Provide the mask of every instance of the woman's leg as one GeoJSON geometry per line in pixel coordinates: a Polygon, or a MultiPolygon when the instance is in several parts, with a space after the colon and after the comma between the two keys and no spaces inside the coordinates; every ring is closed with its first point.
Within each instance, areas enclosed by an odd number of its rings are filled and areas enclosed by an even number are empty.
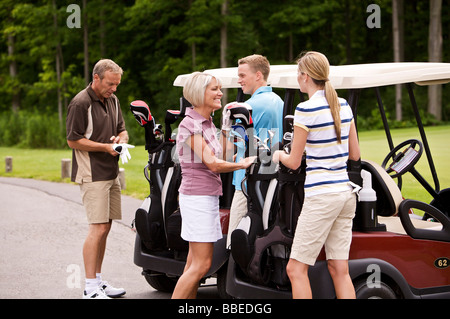
{"type": "Polygon", "coordinates": [[[331,259],[327,261],[328,264],[328,268],[334,284],[336,295],[338,299],[356,299],[355,290],[349,273],[348,260],[331,260],[331,259]]]}
{"type": "Polygon", "coordinates": [[[286,270],[291,283],[292,289],[292,295],[294,299],[312,299],[312,293],[309,280],[308,273],[309,265],[303,263],[291,258],[288,263],[286,270]]]}
{"type": "Polygon", "coordinates": [[[349,272],[348,260],[352,237],[352,220],[355,214],[356,208],[356,194],[349,192],[341,193],[344,205],[340,213],[337,217],[331,230],[330,231],[325,247],[329,272],[333,280],[337,298],[342,299],[352,299],[356,298],[353,284],[349,272]]]}
{"type": "Polygon", "coordinates": [[[175,299],[193,299],[196,297],[198,286],[200,281],[206,274],[210,268],[212,260],[214,243],[207,243],[189,242],[189,258],[183,274],[179,279],[173,293],[172,298],[175,299]]]}

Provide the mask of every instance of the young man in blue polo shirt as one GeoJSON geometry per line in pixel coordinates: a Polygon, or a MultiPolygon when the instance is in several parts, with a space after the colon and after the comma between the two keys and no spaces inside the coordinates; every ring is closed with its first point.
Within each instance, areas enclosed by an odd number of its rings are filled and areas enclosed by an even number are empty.
{"type": "MultiPolygon", "coordinates": [[[[273,130],[276,132],[272,142],[274,144],[282,141],[283,129],[283,110],[284,102],[277,94],[272,91],[272,87],[268,86],[267,82],[270,71],[270,64],[266,57],[254,54],[243,58],[238,61],[238,82],[241,86],[244,94],[250,94],[251,98],[246,101],[252,108],[252,115],[254,126],[254,134],[263,140],[268,136],[268,130],[273,130]]],[[[233,183],[235,190],[230,210],[230,218],[228,235],[227,240],[227,247],[230,248],[232,231],[237,227],[240,221],[247,213],[247,200],[241,189],[241,183],[245,175],[245,170],[238,170],[233,173],[233,183]]],[[[236,158],[237,163],[241,158],[236,158]]]]}

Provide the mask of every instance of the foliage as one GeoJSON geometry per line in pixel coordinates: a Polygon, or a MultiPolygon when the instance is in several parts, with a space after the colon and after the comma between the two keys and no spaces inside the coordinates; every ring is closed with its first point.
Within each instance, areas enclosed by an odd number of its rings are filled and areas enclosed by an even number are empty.
{"type": "MultiPolygon", "coordinates": [[[[88,26],[88,72],[100,58],[111,58],[124,68],[124,76],[117,92],[124,114],[129,113],[128,104],[135,99],[146,100],[158,122],[163,122],[166,109],[177,109],[182,90],[172,85],[177,75],[194,71],[220,67],[221,27],[227,25],[227,43],[226,60],[228,66],[235,66],[240,57],[255,53],[266,55],[273,64],[293,63],[300,52],[307,50],[317,50],[326,54],[333,65],[393,61],[392,42],[392,0],[326,0],[319,2],[312,0],[275,0],[87,0],[87,8],[82,8],[82,0],[2,0],[0,4],[0,94],[1,130],[4,131],[6,119],[17,121],[18,128],[8,128],[8,133],[2,133],[1,146],[12,143],[39,144],[27,131],[29,127],[55,120],[60,122],[53,125],[56,140],[45,145],[65,145],[64,121],[66,108],[72,97],[91,80],[84,78],[84,27],[88,26]],[[381,29],[369,29],[366,24],[368,4],[377,3],[381,9],[381,29]],[[66,11],[69,4],[78,4],[81,8],[81,28],[69,28],[65,22],[71,13],[66,11]],[[18,99],[20,113],[11,114],[14,99],[18,99]],[[221,9],[224,1],[228,2],[228,12],[222,16],[221,9]],[[18,75],[12,76],[10,68],[15,61],[18,75]],[[59,60],[60,79],[57,70],[57,56],[59,60]],[[87,13],[87,21],[83,20],[83,13],[87,13]],[[57,106],[62,103],[62,112],[57,106]],[[25,125],[20,121],[31,121],[25,125]]],[[[405,61],[428,61],[427,49],[429,14],[429,0],[409,0],[404,2],[405,12],[405,61]]],[[[450,6],[442,5],[442,19],[444,38],[443,61],[448,62],[450,58],[449,36],[450,6]]],[[[132,117],[126,115],[131,139],[142,141],[142,134],[132,117]]],[[[443,94],[443,120],[450,121],[450,93],[447,89],[443,94]]],[[[425,112],[427,91],[418,92],[419,105],[425,112]]],[[[362,110],[361,117],[370,125],[371,110],[362,110]]],[[[388,113],[394,118],[394,105],[387,103],[388,113]]]]}
{"type": "MultiPolygon", "coordinates": [[[[71,150],[51,150],[5,147],[0,147],[0,157],[13,156],[13,171],[8,173],[0,169],[0,176],[11,177],[30,178],[60,182],[69,182],[70,179],[61,180],[61,158],[71,158],[71,150]]],[[[450,130],[450,126],[426,127],[426,132],[436,169],[439,178],[441,189],[450,188],[450,166],[447,161],[450,156],[450,148],[441,146],[446,145],[450,130]]],[[[119,165],[125,169],[127,188],[123,193],[143,200],[148,195],[149,187],[147,180],[143,176],[143,168],[148,160],[148,154],[143,145],[136,144],[136,148],[130,150],[132,159],[123,166],[119,160],[119,165]]],[[[366,160],[372,160],[380,164],[389,151],[389,147],[383,130],[362,131],[359,135],[362,157],[366,160]]],[[[429,203],[433,198],[411,174],[402,175],[403,182],[402,193],[405,198],[415,199],[429,203]]],[[[416,127],[409,129],[395,129],[391,131],[395,146],[409,138],[420,138],[420,134],[416,127]]],[[[425,154],[423,154],[416,167],[419,173],[433,186],[433,181],[425,154]]]]}
{"type": "Polygon", "coordinates": [[[65,127],[59,122],[57,114],[51,114],[48,112],[41,113],[22,110],[16,113],[10,112],[6,112],[0,113],[0,141],[0,145],[7,146],[11,146],[16,145],[23,148],[48,148],[59,149],[67,146],[65,138],[65,127]]]}

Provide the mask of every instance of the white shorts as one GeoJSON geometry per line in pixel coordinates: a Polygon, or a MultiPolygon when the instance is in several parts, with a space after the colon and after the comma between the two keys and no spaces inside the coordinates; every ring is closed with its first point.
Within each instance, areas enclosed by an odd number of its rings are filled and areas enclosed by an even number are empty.
{"type": "Polygon", "coordinates": [[[182,219],[181,236],[184,240],[191,242],[215,242],[223,237],[220,220],[219,205],[219,196],[197,195],[189,195],[179,194],[179,199],[180,211],[182,219]]]}

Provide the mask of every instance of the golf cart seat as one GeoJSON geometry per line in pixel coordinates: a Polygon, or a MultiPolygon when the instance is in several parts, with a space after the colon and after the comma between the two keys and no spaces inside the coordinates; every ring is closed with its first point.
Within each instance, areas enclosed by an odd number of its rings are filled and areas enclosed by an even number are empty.
{"type": "Polygon", "coordinates": [[[358,201],[355,217],[353,221],[353,230],[358,231],[386,231],[386,225],[378,223],[378,216],[387,217],[396,215],[398,211],[398,208],[403,199],[400,190],[395,182],[381,166],[374,162],[369,160],[365,160],[360,162],[360,167],[355,170],[350,169],[349,174],[350,180],[359,185],[362,186],[362,181],[360,173],[363,170],[371,174],[371,186],[376,194],[376,203],[375,214],[373,214],[372,210],[368,210],[366,205],[363,201],[358,201]]]}
{"type": "Polygon", "coordinates": [[[389,175],[380,165],[372,161],[368,160],[362,160],[361,163],[361,168],[371,173],[372,177],[372,187],[375,191],[377,195],[376,210],[376,214],[379,216],[385,216],[387,217],[396,215],[398,212],[398,208],[403,199],[401,192],[394,180],[389,175]]]}
{"type": "Polygon", "coordinates": [[[366,160],[361,162],[361,167],[372,174],[372,188],[377,192],[377,203],[376,214],[379,216],[388,217],[398,215],[401,221],[401,225],[409,236],[415,239],[435,240],[440,241],[450,242],[450,219],[444,214],[436,208],[428,204],[419,201],[407,199],[403,200],[400,190],[395,182],[386,172],[381,166],[374,162],[366,160]],[[429,214],[443,225],[441,230],[421,228],[417,223],[413,223],[410,217],[410,209],[421,210],[429,214]]]}
{"type": "MultiPolygon", "coordinates": [[[[420,239],[441,241],[450,242],[450,218],[436,208],[426,203],[414,200],[406,199],[399,205],[399,216],[406,233],[411,237],[415,239],[420,239]],[[408,212],[412,209],[416,209],[421,210],[429,214],[436,220],[442,224],[442,228],[440,229],[431,229],[417,227],[412,221],[408,212]]],[[[439,228],[439,223],[421,221],[419,222],[426,223],[436,224],[436,227],[439,228]]]]}

